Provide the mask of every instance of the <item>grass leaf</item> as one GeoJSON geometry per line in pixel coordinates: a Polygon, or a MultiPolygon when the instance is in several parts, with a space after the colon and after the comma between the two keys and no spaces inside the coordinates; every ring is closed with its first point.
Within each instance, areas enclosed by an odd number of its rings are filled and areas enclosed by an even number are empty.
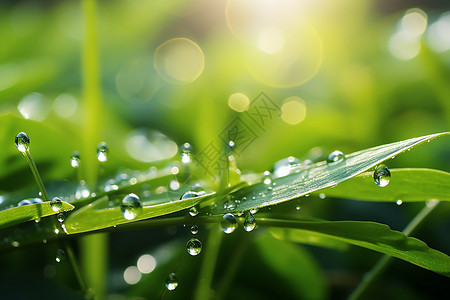
{"type": "Polygon", "coordinates": [[[347,181],[341,183],[337,186],[333,188],[329,188],[320,191],[328,196],[341,198],[372,201],[393,201],[402,200],[403,202],[414,201],[424,201],[434,199],[450,201],[450,173],[442,171],[429,169],[391,169],[391,180],[388,186],[381,188],[374,184],[372,172],[365,172],[347,181]]]}
{"type": "Polygon", "coordinates": [[[450,277],[450,257],[443,253],[428,247],[428,245],[419,239],[405,236],[402,232],[392,230],[386,225],[373,222],[361,221],[303,221],[262,218],[257,220],[258,225],[300,229],[311,231],[326,235],[330,238],[376,251],[395,257],[437,273],[450,277]]]}
{"type": "MultiPolygon", "coordinates": [[[[58,214],[52,208],[49,201],[41,203],[37,203],[15,207],[1,211],[0,212],[0,228],[5,228],[17,224],[29,221],[35,220],[39,220],[43,217],[58,214]]],[[[76,207],[66,202],[62,201],[62,207],[59,212],[64,212],[73,210],[76,207]]]]}
{"type": "Polygon", "coordinates": [[[345,159],[339,162],[333,163],[319,162],[306,169],[294,174],[279,178],[274,179],[270,190],[264,183],[252,185],[237,191],[230,196],[235,199],[247,199],[232,209],[228,209],[222,204],[229,200],[225,196],[213,211],[213,213],[218,215],[230,212],[236,212],[269,206],[297,198],[315,191],[330,187],[349,179],[415,146],[440,136],[450,134],[450,132],[446,132],[414,138],[394,143],[379,146],[346,155],[345,159]]]}

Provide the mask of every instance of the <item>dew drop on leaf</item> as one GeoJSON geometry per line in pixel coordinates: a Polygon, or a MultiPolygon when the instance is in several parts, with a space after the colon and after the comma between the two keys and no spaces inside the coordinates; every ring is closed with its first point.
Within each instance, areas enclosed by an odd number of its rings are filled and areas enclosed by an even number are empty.
{"type": "Polygon", "coordinates": [[[189,191],[185,192],[181,197],[180,200],[183,200],[197,197],[199,196],[198,193],[197,193],[193,191],[189,191]]]}
{"type": "Polygon", "coordinates": [[[114,190],[118,190],[119,188],[119,186],[117,185],[115,180],[114,179],[110,179],[106,181],[104,186],[104,190],[105,192],[109,192],[114,190]]]}
{"type": "Polygon", "coordinates": [[[234,215],[230,213],[228,213],[224,215],[221,221],[221,225],[223,232],[229,234],[233,232],[234,232],[237,227],[237,223],[236,219],[234,215]]]}
{"type": "Polygon", "coordinates": [[[73,152],[71,156],[70,163],[73,168],[78,168],[80,165],[80,156],[78,151],[74,151],[76,152],[73,152]]]}
{"type": "Polygon", "coordinates": [[[383,164],[381,164],[376,167],[375,168],[373,175],[374,180],[375,184],[376,184],[381,187],[384,187],[388,185],[390,181],[391,174],[387,166],[383,164]]]}
{"type": "Polygon", "coordinates": [[[400,206],[401,204],[402,206],[403,201],[402,200],[398,200],[397,199],[396,204],[400,206]]]}
{"type": "Polygon", "coordinates": [[[97,147],[97,155],[98,161],[102,162],[106,162],[108,159],[107,154],[108,156],[109,149],[106,143],[105,142],[101,142],[97,147]]]}
{"type": "Polygon", "coordinates": [[[262,181],[265,185],[270,186],[272,183],[272,177],[270,172],[269,171],[265,171],[263,174],[261,182],[262,181]]]}
{"type": "Polygon", "coordinates": [[[136,218],[142,211],[142,206],[139,198],[136,194],[132,193],[131,193],[124,197],[122,201],[121,206],[121,211],[124,218],[128,220],[132,220],[136,218]]]}
{"type": "Polygon", "coordinates": [[[251,212],[250,211],[246,211],[245,213],[243,226],[246,231],[249,232],[254,230],[256,226],[256,222],[255,218],[251,212]]]}
{"type": "Polygon", "coordinates": [[[328,155],[327,162],[328,164],[332,164],[341,162],[345,159],[345,155],[340,151],[338,150],[336,150],[332,152],[328,155]]]}
{"type": "Polygon", "coordinates": [[[295,173],[296,169],[300,164],[300,160],[299,159],[292,156],[290,156],[275,163],[274,165],[273,178],[277,178],[287,176],[287,175],[295,173]]]}
{"type": "Polygon", "coordinates": [[[61,199],[57,197],[55,197],[51,200],[50,204],[53,210],[54,211],[59,213],[63,206],[63,203],[61,199]]]}
{"type": "Polygon", "coordinates": [[[166,286],[167,290],[172,291],[176,289],[178,285],[178,281],[177,277],[175,273],[171,273],[168,276],[167,280],[166,278],[166,286]]]}
{"type": "Polygon", "coordinates": [[[62,262],[65,258],[66,255],[64,250],[62,249],[58,249],[56,253],[56,257],[55,259],[57,263],[58,263],[62,262]]]}
{"type": "Polygon", "coordinates": [[[18,150],[23,153],[27,151],[29,148],[30,140],[27,134],[23,132],[21,132],[15,136],[15,144],[18,150]]]}
{"type": "Polygon", "coordinates": [[[191,234],[195,235],[196,234],[198,233],[198,226],[195,224],[193,224],[190,229],[191,234]]]}
{"type": "Polygon", "coordinates": [[[202,250],[202,244],[199,239],[195,238],[191,238],[186,244],[187,251],[191,256],[195,256],[199,255],[202,250]]]}
{"type": "Polygon", "coordinates": [[[21,206],[33,204],[41,203],[45,202],[40,198],[29,198],[27,199],[21,200],[17,205],[17,206],[21,206]]]}

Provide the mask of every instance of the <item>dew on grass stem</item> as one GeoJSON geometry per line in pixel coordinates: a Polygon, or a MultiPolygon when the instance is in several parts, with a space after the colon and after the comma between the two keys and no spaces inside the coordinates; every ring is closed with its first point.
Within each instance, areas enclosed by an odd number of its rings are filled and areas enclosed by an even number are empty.
{"type": "Polygon", "coordinates": [[[20,152],[25,153],[29,148],[30,140],[27,134],[23,132],[21,132],[15,136],[15,144],[17,148],[20,152]]]}
{"type": "Polygon", "coordinates": [[[101,142],[97,147],[97,157],[99,162],[106,162],[108,159],[108,155],[109,149],[106,143],[105,142],[101,142]]]}
{"type": "Polygon", "coordinates": [[[342,151],[336,150],[332,152],[328,155],[327,162],[329,164],[334,164],[342,162],[345,158],[345,156],[342,151]]]}

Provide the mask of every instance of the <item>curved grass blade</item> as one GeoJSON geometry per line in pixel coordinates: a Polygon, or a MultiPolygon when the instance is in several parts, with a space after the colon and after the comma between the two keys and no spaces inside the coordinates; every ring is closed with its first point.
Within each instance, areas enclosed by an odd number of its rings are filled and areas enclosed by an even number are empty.
{"type": "Polygon", "coordinates": [[[134,219],[130,220],[125,219],[121,212],[120,204],[123,197],[112,198],[105,196],[78,210],[66,218],[65,224],[68,234],[72,234],[97,230],[118,225],[165,215],[183,210],[193,206],[214,196],[214,194],[207,194],[197,197],[172,201],[167,193],[163,193],[158,195],[154,195],[141,199],[142,207],[142,212],[137,215],[134,219]]]}
{"type": "MultiPolygon", "coordinates": [[[[58,214],[52,208],[49,201],[45,202],[32,204],[15,207],[1,211],[0,212],[0,229],[24,222],[35,220],[39,220],[43,217],[58,214]]],[[[76,207],[66,202],[62,201],[62,207],[59,212],[64,212],[73,210],[76,207]]]]}
{"type": "Polygon", "coordinates": [[[211,213],[219,215],[229,212],[236,212],[269,206],[297,198],[315,191],[330,187],[349,179],[415,146],[440,136],[446,135],[450,134],[450,132],[444,132],[410,139],[394,143],[383,145],[360,151],[347,155],[344,160],[334,163],[319,162],[297,173],[273,180],[271,187],[261,183],[244,188],[230,195],[231,199],[240,199],[240,204],[231,210],[222,204],[229,200],[226,196],[211,213]]]}
{"type": "Polygon", "coordinates": [[[311,245],[321,247],[332,249],[340,251],[344,251],[348,249],[349,245],[342,241],[328,237],[328,236],[320,233],[301,229],[295,229],[276,227],[270,227],[269,231],[275,238],[280,240],[311,245]]]}
{"type": "Polygon", "coordinates": [[[423,201],[434,199],[446,201],[450,201],[450,173],[438,170],[426,169],[390,169],[392,179],[389,185],[383,188],[379,187],[373,182],[373,172],[365,172],[347,181],[341,183],[337,186],[333,188],[328,188],[320,191],[328,196],[348,199],[372,201],[393,201],[402,200],[402,202],[423,201]]]}
{"type": "Polygon", "coordinates": [[[450,277],[450,257],[439,251],[429,248],[427,244],[420,240],[412,237],[408,237],[401,232],[392,230],[386,225],[374,222],[360,221],[324,221],[316,222],[262,218],[257,220],[258,225],[280,227],[306,230],[326,235],[330,238],[376,251],[395,257],[437,273],[450,277]]]}

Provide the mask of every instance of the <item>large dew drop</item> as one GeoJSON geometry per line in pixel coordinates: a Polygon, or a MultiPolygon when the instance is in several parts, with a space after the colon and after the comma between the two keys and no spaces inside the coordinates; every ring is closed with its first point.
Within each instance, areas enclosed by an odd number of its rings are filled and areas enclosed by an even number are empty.
{"type": "Polygon", "coordinates": [[[199,255],[202,250],[202,243],[196,238],[191,238],[186,244],[187,251],[191,256],[195,256],[199,255]]]}
{"type": "Polygon", "coordinates": [[[340,151],[338,150],[334,150],[336,151],[331,152],[328,157],[327,159],[327,163],[330,164],[338,163],[343,161],[345,159],[345,155],[340,151]]]}
{"type": "Polygon", "coordinates": [[[25,153],[29,148],[30,140],[27,134],[23,132],[21,132],[15,136],[15,144],[17,148],[20,152],[25,153]]]}
{"type": "Polygon", "coordinates": [[[182,163],[191,163],[192,161],[192,153],[193,147],[188,143],[184,143],[180,148],[181,155],[181,159],[182,163]]]}
{"type": "Polygon", "coordinates": [[[381,187],[384,187],[388,185],[390,181],[391,174],[387,166],[383,164],[381,164],[376,167],[375,168],[373,175],[374,180],[375,184],[376,184],[381,187]]]}
{"type": "Polygon", "coordinates": [[[55,197],[51,200],[50,204],[53,210],[54,211],[59,213],[63,206],[63,204],[62,200],[57,197],[55,197]]]}
{"type": "Polygon", "coordinates": [[[17,205],[17,206],[21,206],[33,204],[41,203],[45,202],[40,198],[29,198],[27,199],[21,200],[17,205]]]}
{"type": "Polygon", "coordinates": [[[234,215],[230,213],[228,213],[224,215],[221,221],[221,226],[223,231],[228,234],[234,232],[238,225],[236,219],[234,215]]]}
{"type": "Polygon", "coordinates": [[[166,286],[167,290],[172,291],[176,289],[178,285],[178,281],[177,277],[175,273],[170,273],[167,279],[166,280],[166,286]]]}
{"type": "Polygon", "coordinates": [[[275,163],[274,166],[273,178],[277,178],[287,176],[287,175],[295,173],[296,170],[300,163],[299,159],[292,156],[289,157],[281,160],[275,163]]]}
{"type": "Polygon", "coordinates": [[[74,151],[76,152],[73,152],[71,156],[70,163],[73,168],[78,168],[80,165],[80,156],[78,151],[74,151]]]}
{"type": "Polygon", "coordinates": [[[180,200],[190,199],[191,198],[195,198],[200,196],[205,193],[200,193],[193,190],[192,190],[185,192],[180,198],[180,200]]]}
{"type": "Polygon", "coordinates": [[[246,231],[249,232],[254,230],[256,226],[256,222],[255,218],[251,212],[250,211],[246,211],[245,213],[243,226],[246,231]]]}
{"type": "Polygon", "coordinates": [[[142,211],[142,206],[140,200],[138,196],[132,193],[126,196],[125,196],[123,200],[122,199],[121,210],[122,214],[124,218],[128,220],[132,220],[136,218],[142,211]]]}
{"type": "Polygon", "coordinates": [[[109,150],[106,143],[105,142],[101,142],[97,147],[97,155],[98,161],[102,162],[106,162],[108,159],[107,155],[108,155],[109,150]]]}

